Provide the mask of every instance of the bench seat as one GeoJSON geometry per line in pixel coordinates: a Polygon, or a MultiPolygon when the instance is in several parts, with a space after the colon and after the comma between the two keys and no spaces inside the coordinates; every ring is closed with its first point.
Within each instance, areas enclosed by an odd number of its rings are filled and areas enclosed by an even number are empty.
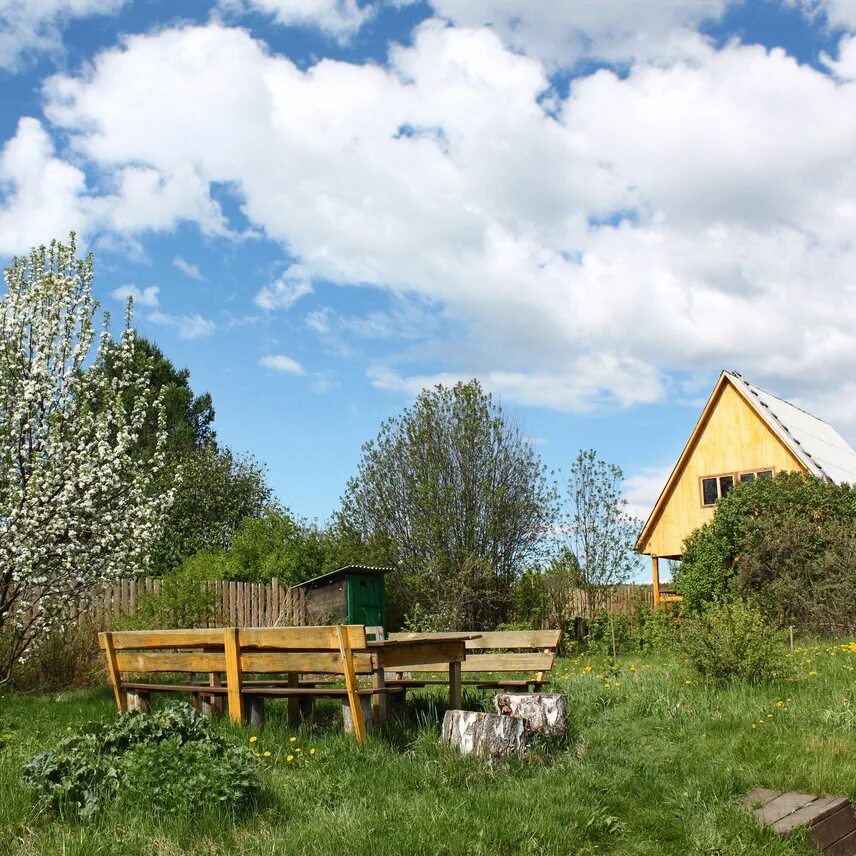
{"type": "MultiPolygon", "coordinates": [[[[295,696],[318,696],[341,697],[349,695],[346,687],[335,687],[331,686],[315,687],[304,686],[296,687],[244,684],[241,689],[242,695],[295,696]]],[[[200,695],[228,695],[228,686],[212,686],[205,684],[170,684],[123,682],[123,688],[136,692],[185,692],[200,695]]],[[[354,691],[356,695],[365,696],[402,692],[404,688],[385,687],[383,688],[359,688],[354,691]]]]}

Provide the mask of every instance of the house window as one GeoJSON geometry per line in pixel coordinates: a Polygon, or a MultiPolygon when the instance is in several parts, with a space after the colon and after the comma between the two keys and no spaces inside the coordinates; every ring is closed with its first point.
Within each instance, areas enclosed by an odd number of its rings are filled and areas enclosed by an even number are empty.
{"type": "Polygon", "coordinates": [[[715,505],[718,499],[727,495],[737,483],[753,482],[757,479],[769,479],[773,477],[775,471],[771,468],[759,470],[702,477],[700,481],[702,505],[708,507],[715,505]]]}

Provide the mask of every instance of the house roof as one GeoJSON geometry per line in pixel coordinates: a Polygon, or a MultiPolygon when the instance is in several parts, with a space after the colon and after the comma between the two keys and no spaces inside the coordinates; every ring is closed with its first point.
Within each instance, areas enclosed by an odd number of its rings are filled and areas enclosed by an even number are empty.
{"type": "Polygon", "coordinates": [[[856,483],[856,452],[832,426],[790,403],[750,383],[737,372],[723,371],[708,400],[696,425],[637,540],[635,549],[643,549],[676,481],[682,470],[724,384],[730,384],[764,421],[772,431],[803,465],[809,473],[835,483],[856,483]]]}

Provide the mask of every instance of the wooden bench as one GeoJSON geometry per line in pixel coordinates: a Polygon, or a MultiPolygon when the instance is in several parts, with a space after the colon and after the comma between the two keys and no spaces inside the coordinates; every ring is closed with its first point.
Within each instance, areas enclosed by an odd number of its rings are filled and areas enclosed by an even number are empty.
{"type": "MultiPolygon", "coordinates": [[[[489,678],[466,678],[461,683],[479,688],[533,691],[540,691],[548,673],[554,664],[562,638],[561,630],[536,630],[532,631],[505,631],[485,632],[474,638],[467,638],[472,633],[394,633],[389,636],[390,640],[413,640],[455,636],[466,639],[466,658],[461,665],[462,673],[471,675],[475,673],[490,674],[489,678]],[[532,676],[525,678],[496,678],[496,674],[530,672],[532,676]]],[[[387,678],[386,685],[390,687],[419,688],[431,684],[445,684],[448,679],[426,677],[404,678],[402,673],[397,673],[395,677],[387,678]]],[[[448,673],[450,665],[442,663],[419,666],[417,674],[428,673],[448,673]]]]}
{"type": "Polygon", "coordinates": [[[361,742],[367,729],[361,699],[383,693],[402,693],[400,687],[360,688],[357,681],[359,675],[374,676],[377,663],[368,651],[365,628],[358,625],[320,627],[233,628],[182,630],[110,632],[99,633],[99,643],[105,655],[108,673],[118,708],[122,711],[129,710],[129,694],[136,707],[152,692],[183,692],[212,702],[223,698],[227,699],[229,716],[234,722],[246,722],[250,708],[261,720],[261,706],[265,697],[287,697],[297,703],[301,697],[339,697],[349,705],[355,738],[361,742]],[[208,682],[202,683],[192,679],[169,683],[144,682],[130,676],[138,673],[209,674],[208,682]],[[344,687],[299,680],[300,674],[342,676],[344,687]],[[288,675],[284,682],[273,679],[248,680],[245,675],[288,675]]]}

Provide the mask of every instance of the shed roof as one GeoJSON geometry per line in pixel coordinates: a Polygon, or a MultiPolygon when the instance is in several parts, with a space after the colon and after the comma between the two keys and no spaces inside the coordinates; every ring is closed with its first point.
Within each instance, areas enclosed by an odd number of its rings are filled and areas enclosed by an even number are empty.
{"type": "Polygon", "coordinates": [[[295,587],[304,587],[320,583],[330,582],[338,577],[350,574],[383,575],[394,570],[394,567],[378,566],[349,565],[338,569],[334,570],[297,584],[295,587]]]}

